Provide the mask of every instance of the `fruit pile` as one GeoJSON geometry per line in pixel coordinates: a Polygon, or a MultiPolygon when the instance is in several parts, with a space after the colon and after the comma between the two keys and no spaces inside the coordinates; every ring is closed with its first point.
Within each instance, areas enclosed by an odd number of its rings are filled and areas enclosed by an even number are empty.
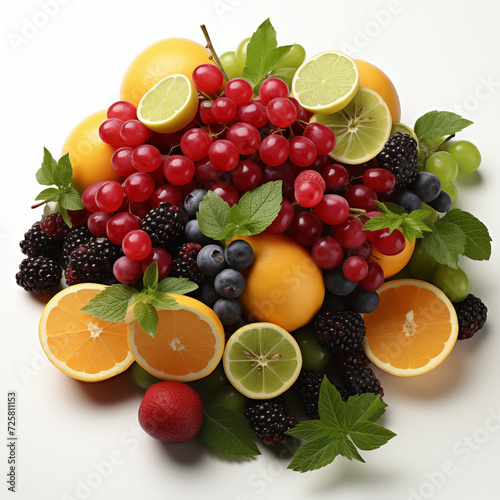
{"type": "MultiPolygon", "coordinates": [[[[206,443],[222,451],[227,443],[214,442],[213,421],[241,434],[244,445],[250,449],[245,428],[249,425],[265,444],[277,446],[291,435],[299,437],[302,424],[288,410],[290,387],[308,419],[322,419],[321,403],[327,391],[338,391],[339,403],[364,395],[380,402],[383,391],[369,361],[388,372],[404,376],[422,374],[445,359],[457,339],[471,338],[486,321],[486,306],[472,294],[468,277],[457,264],[459,254],[481,261],[489,257],[489,236],[485,227],[472,215],[452,207],[458,192],[453,183],[458,174],[472,174],[480,164],[480,155],[473,143],[449,140],[471,122],[451,113],[429,112],[417,121],[414,130],[400,123],[400,105],[394,85],[378,68],[331,50],[306,60],[301,45],[266,48],[274,56],[264,59],[258,41],[267,33],[276,36],[268,20],[234,52],[220,57],[186,41],[176,43],[180,54],[185,44],[188,67],[142,78],[141,86],[128,71],[121,90],[125,98],[83,121],[71,134],[64,149],[70,153],[56,162],[47,150],[37,179],[47,187],[36,199],[47,202],[45,215],[29,229],[20,245],[25,258],[16,277],[17,283],[33,294],[57,293],[62,275],[67,286],[46,305],[40,325],[40,339],[49,359],[64,372],[79,380],[99,381],[126,370],[135,359],[131,372],[139,388],[148,389],[138,415],[145,432],[169,442],[183,442],[199,433],[206,443]],[[82,354],[73,350],[86,338],[101,339],[82,354]],[[155,407],[163,407],[166,417],[160,422],[151,415],[155,407]],[[88,160],[77,154],[83,143],[93,151],[88,160]],[[424,341],[429,334],[442,340],[441,349],[424,341]],[[256,69],[255,61],[266,61],[268,67],[256,69]],[[470,240],[483,241],[476,248],[470,240]]],[[[140,68],[157,51],[153,46],[137,57],[133,67],[140,68]]]]}

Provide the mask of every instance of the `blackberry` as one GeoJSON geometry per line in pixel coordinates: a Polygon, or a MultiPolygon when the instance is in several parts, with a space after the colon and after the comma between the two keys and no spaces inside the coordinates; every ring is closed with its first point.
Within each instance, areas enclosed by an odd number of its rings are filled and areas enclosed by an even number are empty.
{"type": "Polygon", "coordinates": [[[54,260],[43,256],[37,257],[28,257],[22,261],[19,267],[20,271],[16,275],[16,281],[18,285],[22,287],[27,291],[34,294],[48,294],[54,292],[60,283],[62,271],[58,263],[54,260]]]}
{"type": "Polygon", "coordinates": [[[322,372],[307,370],[303,369],[294,385],[297,398],[305,414],[312,419],[319,419],[318,406],[320,388],[324,375],[322,372]]]}
{"type": "Polygon", "coordinates": [[[284,399],[281,395],[275,398],[264,400],[247,400],[247,404],[246,417],[257,436],[260,439],[267,445],[275,447],[283,443],[287,438],[286,431],[296,425],[297,421],[295,417],[290,415],[284,399]]]}
{"type": "Polygon", "coordinates": [[[32,227],[25,233],[24,238],[20,243],[21,251],[29,257],[39,257],[41,256],[56,260],[61,256],[63,243],[54,238],[49,237],[43,230],[40,225],[41,221],[38,221],[32,225],[32,227]]]}
{"type": "Polygon", "coordinates": [[[68,225],[64,221],[61,214],[56,212],[43,217],[41,223],[40,221],[40,226],[46,235],[57,240],[62,241],[66,236],[69,229],[68,225]]]}
{"type": "Polygon", "coordinates": [[[154,246],[159,246],[165,248],[171,248],[180,238],[184,233],[186,223],[183,211],[178,207],[166,202],[162,202],[158,207],[149,211],[141,221],[140,226],[150,236],[154,246]]]}
{"type": "Polygon", "coordinates": [[[475,335],[484,325],[487,318],[487,308],[483,302],[477,297],[470,293],[464,300],[458,303],[453,303],[458,317],[459,329],[458,339],[461,340],[468,339],[475,335]]]}
{"type": "Polygon", "coordinates": [[[379,394],[383,397],[383,390],[379,381],[370,367],[357,364],[353,364],[349,365],[346,365],[343,372],[339,373],[339,377],[344,389],[339,392],[344,400],[351,396],[367,393],[379,394]]]}
{"type": "Polygon", "coordinates": [[[70,228],[64,240],[62,252],[65,267],[69,266],[69,258],[71,254],[75,249],[84,244],[88,241],[93,238],[91,233],[86,224],[82,225],[75,225],[70,228]]]}
{"type": "Polygon", "coordinates": [[[356,312],[350,311],[327,311],[317,315],[313,324],[315,337],[319,345],[333,354],[338,355],[345,352],[359,350],[366,330],[362,316],[356,312]]]}
{"type": "Polygon", "coordinates": [[[102,237],[97,238],[93,237],[83,244],[74,249],[70,255],[68,266],[65,272],[66,284],[71,285],[86,282],[108,284],[113,276],[113,264],[122,254],[121,247],[113,244],[106,238],[102,237]]]}
{"type": "Polygon", "coordinates": [[[417,180],[418,174],[418,150],[416,140],[408,134],[404,134],[397,132],[391,136],[377,157],[379,166],[389,170],[394,174],[396,181],[395,187],[400,190],[405,188],[417,180]]]}
{"type": "Polygon", "coordinates": [[[173,262],[173,268],[170,274],[173,277],[181,277],[186,278],[200,286],[204,281],[205,277],[199,270],[197,266],[197,256],[202,247],[201,244],[189,242],[184,244],[183,244],[179,250],[178,255],[173,262]]]}
{"type": "Polygon", "coordinates": [[[338,372],[343,372],[353,365],[359,367],[368,366],[370,362],[362,350],[356,350],[358,351],[347,352],[340,354],[335,360],[335,366],[338,372]]]}

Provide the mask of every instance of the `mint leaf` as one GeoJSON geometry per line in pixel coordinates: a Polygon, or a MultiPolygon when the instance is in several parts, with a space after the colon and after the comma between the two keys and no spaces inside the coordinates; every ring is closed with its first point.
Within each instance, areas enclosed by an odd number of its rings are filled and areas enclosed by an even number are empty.
{"type": "Polygon", "coordinates": [[[53,173],[57,166],[57,162],[53,158],[50,152],[44,147],[44,156],[41,167],[36,173],[36,178],[40,185],[50,185],[54,184],[54,180],[53,173]]]}
{"type": "Polygon", "coordinates": [[[81,197],[75,187],[68,187],[65,191],[60,193],[59,200],[60,205],[64,208],[68,210],[79,210],[84,208],[81,197]]]}
{"type": "Polygon", "coordinates": [[[465,237],[466,241],[463,254],[469,258],[475,260],[488,260],[491,255],[491,239],[487,227],[477,218],[468,212],[458,209],[452,209],[446,213],[442,220],[453,223],[460,227],[465,237]]]}
{"type": "Polygon", "coordinates": [[[458,266],[458,256],[464,253],[466,244],[466,237],[459,225],[447,221],[444,217],[435,221],[432,227],[432,231],[426,235],[422,242],[423,247],[429,256],[439,263],[456,269],[458,266]]]}
{"type": "Polygon", "coordinates": [[[48,188],[43,190],[39,193],[35,199],[35,201],[39,201],[39,200],[48,202],[53,201],[57,201],[59,198],[59,190],[56,188],[48,188]]]}
{"type": "Polygon", "coordinates": [[[158,324],[158,316],[157,312],[155,308],[152,304],[145,302],[140,301],[136,303],[134,307],[134,315],[141,328],[153,338],[155,337],[158,324]]]}
{"type": "Polygon", "coordinates": [[[73,227],[72,226],[72,223],[68,213],[66,209],[62,207],[61,207],[59,203],[57,203],[56,206],[55,211],[60,213],[64,221],[69,228],[73,227]]]}
{"type": "Polygon", "coordinates": [[[292,46],[290,45],[278,47],[275,30],[268,18],[260,25],[252,36],[247,48],[247,56],[245,66],[243,70],[242,77],[248,80],[256,90],[270,71],[272,71],[290,50],[292,46]]]}
{"type": "Polygon", "coordinates": [[[204,235],[215,240],[219,240],[223,234],[230,208],[228,203],[215,193],[212,191],[208,191],[199,205],[199,210],[197,214],[197,218],[200,228],[204,235]]]}
{"type": "Polygon", "coordinates": [[[143,284],[144,288],[149,289],[156,291],[158,286],[158,265],[156,261],[152,261],[144,273],[143,278],[143,284]]]}
{"type": "Polygon", "coordinates": [[[254,234],[248,229],[247,225],[249,220],[249,216],[241,211],[241,209],[238,204],[234,204],[231,208],[227,218],[225,227],[220,239],[223,240],[228,240],[233,238],[237,236],[242,236],[254,234]]]}
{"type": "Polygon", "coordinates": [[[420,141],[431,138],[445,136],[454,134],[474,123],[469,120],[465,119],[454,113],[434,110],[425,114],[416,121],[414,128],[415,133],[420,141]]]}
{"type": "Polygon", "coordinates": [[[137,292],[134,288],[126,285],[113,285],[105,289],[88,302],[81,310],[87,314],[101,320],[113,322],[120,322],[124,321],[128,307],[137,292]]]}
{"type": "Polygon", "coordinates": [[[72,175],[73,173],[71,164],[69,158],[69,152],[62,157],[58,160],[57,167],[53,171],[54,184],[64,187],[69,186],[72,182],[72,175]]]}
{"type": "Polygon", "coordinates": [[[202,426],[198,435],[206,445],[222,453],[239,457],[251,457],[261,454],[254,441],[254,433],[245,417],[233,409],[223,406],[216,405],[208,408],[204,414],[202,426]]]}
{"type": "Polygon", "coordinates": [[[278,214],[281,208],[282,198],[282,180],[265,183],[251,191],[246,192],[239,201],[238,205],[242,213],[248,216],[248,220],[243,226],[252,232],[249,234],[259,234],[271,224],[278,214]]]}
{"type": "Polygon", "coordinates": [[[170,296],[163,293],[156,292],[151,298],[150,301],[153,306],[160,309],[177,310],[181,309],[180,305],[175,298],[170,296]]]}
{"type": "Polygon", "coordinates": [[[364,461],[357,449],[368,450],[375,449],[387,443],[396,434],[376,423],[383,414],[387,405],[381,401],[380,396],[369,393],[351,397],[345,403],[341,398],[336,388],[324,377],[321,385],[318,406],[320,419],[300,423],[285,433],[307,442],[296,451],[288,467],[293,470],[303,472],[318,469],[333,462],[337,456],[341,455],[350,460],[364,461]]]}
{"type": "Polygon", "coordinates": [[[168,277],[160,281],[157,288],[157,292],[169,293],[182,294],[186,294],[198,289],[198,285],[192,282],[186,278],[178,278],[168,277]]]}

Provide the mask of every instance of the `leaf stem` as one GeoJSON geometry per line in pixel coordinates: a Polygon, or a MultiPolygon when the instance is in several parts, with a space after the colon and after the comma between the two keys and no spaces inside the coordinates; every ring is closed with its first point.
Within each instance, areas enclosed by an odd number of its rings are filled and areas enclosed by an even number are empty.
{"type": "Polygon", "coordinates": [[[229,81],[229,80],[222,64],[214,48],[209,35],[206,27],[205,24],[201,24],[200,27],[204,35],[207,42],[206,48],[211,52],[212,56],[212,58],[221,71],[223,75],[226,82],[229,81]]]}

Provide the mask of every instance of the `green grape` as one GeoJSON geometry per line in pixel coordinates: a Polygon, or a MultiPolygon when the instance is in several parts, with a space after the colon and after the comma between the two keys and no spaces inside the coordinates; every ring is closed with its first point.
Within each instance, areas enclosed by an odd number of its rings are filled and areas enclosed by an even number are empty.
{"type": "Polygon", "coordinates": [[[442,187],[442,191],[444,191],[449,194],[452,200],[452,203],[455,203],[458,193],[457,187],[452,183],[449,183],[443,186],[442,187]]]}
{"type": "Polygon", "coordinates": [[[152,375],[144,369],[136,362],[134,362],[131,368],[131,372],[132,378],[135,384],[141,389],[146,390],[152,385],[159,382],[164,381],[152,375]]]}
{"type": "Polygon", "coordinates": [[[241,77],[242,70],[240,71],[236,61],[236,56],[234,51],[229,51],[231,52],[226,52],[222,54],[219,58],[229,80],[236,78],[241,77]]]}
{"type": "Polygon", "coordinates": [[[249,43],[251,38],[249,37],[241,41],[237,48],[235,52],[236,62],[240,74],[240,76],[243,71],[246,62],[247,50],[248,43],[249,43]]]}
{"type": "Polygon", "coordinates": [[[480,165],[481,161],[481,155],[477,147],[473,143],[463,140],[453,142],[446,142],[440,149],[449,153],[454,157],[457,163],[459,172],[467,174],[475,172],[480,165]]]}
{"type": "Polygon", "coordinates": [[[456,161],[452,155],[443,151],[438,151],[430,156],[427,160],[424,167],[425,171],[435,174],[440,180],[442,185],[444,185],[453,182],[456,178],[458,174],[458,166],[456,161]]]}
{"type": "Polygon", "coordinates": [[[430,282],[438,264],[433,258],[429,256],[421,244],[417,244],[407,266],[409,269],[411,277],[425,281],[430,282]]]}
{"type": "Polygon", "coordinates": [[[298,44],[293,44],[290,50],[283,58],[278,64],[275,69],[288,68],[293,68],[297,69],[305,60],[306,54],[304,47],[298,44]]]}
{"type": "Polygon", "coordinates": [[[465,272],[459,267],[456,269],[443,265],[438,265],[434,271],[432,278],[432,283],[443,291],[452,302],[459,302],[465,299],[469,295],[471,288],[470,280],[465,272]]]}
{"type": "Polygon", "coordinates": [[[324,369],[327,365],[330,359],[330,354],[317,343],[314,337],[314,333],[310,331],[298,331],[294,336],[301,350],[303,361],[302,367],[308,370],[319,371],[324,369]]]}
{"type": "Polygon", "coordinates": [[[220,405],[228,407],[233,409],[244,415],[245,415],[246,411],[246,398],[230,384],[218,390],[218,391],[215,395],[212,402],[215,405],[220,405]]]}
{"type": "Polygon", "coordinates": [[[438,219],[439,215],[437,211],[425,202],[422,202],[422,209],[424,209],[430,212],[430,214],[427,219],[424,220],[424,223],[429,224],[433,223],[438,219]]]}
{"type": "Polygon", "coordinates": [[[287,85],[289,89],[291,89],[292,81],[296,71],[296,68],[283,68],[279,69],[276,69],[271,72],[266,76],[271,77],[273,77],[278,78],[284,81],[287,85]]]}
{"type": "Polygon", "coordinates": [[[222,361],[210,374],[194,382],[194,384],[199,391],[203,393],[207,392],[214,393],[223,387],[229,384],[229,382],[224,372],[222,361]]]}

